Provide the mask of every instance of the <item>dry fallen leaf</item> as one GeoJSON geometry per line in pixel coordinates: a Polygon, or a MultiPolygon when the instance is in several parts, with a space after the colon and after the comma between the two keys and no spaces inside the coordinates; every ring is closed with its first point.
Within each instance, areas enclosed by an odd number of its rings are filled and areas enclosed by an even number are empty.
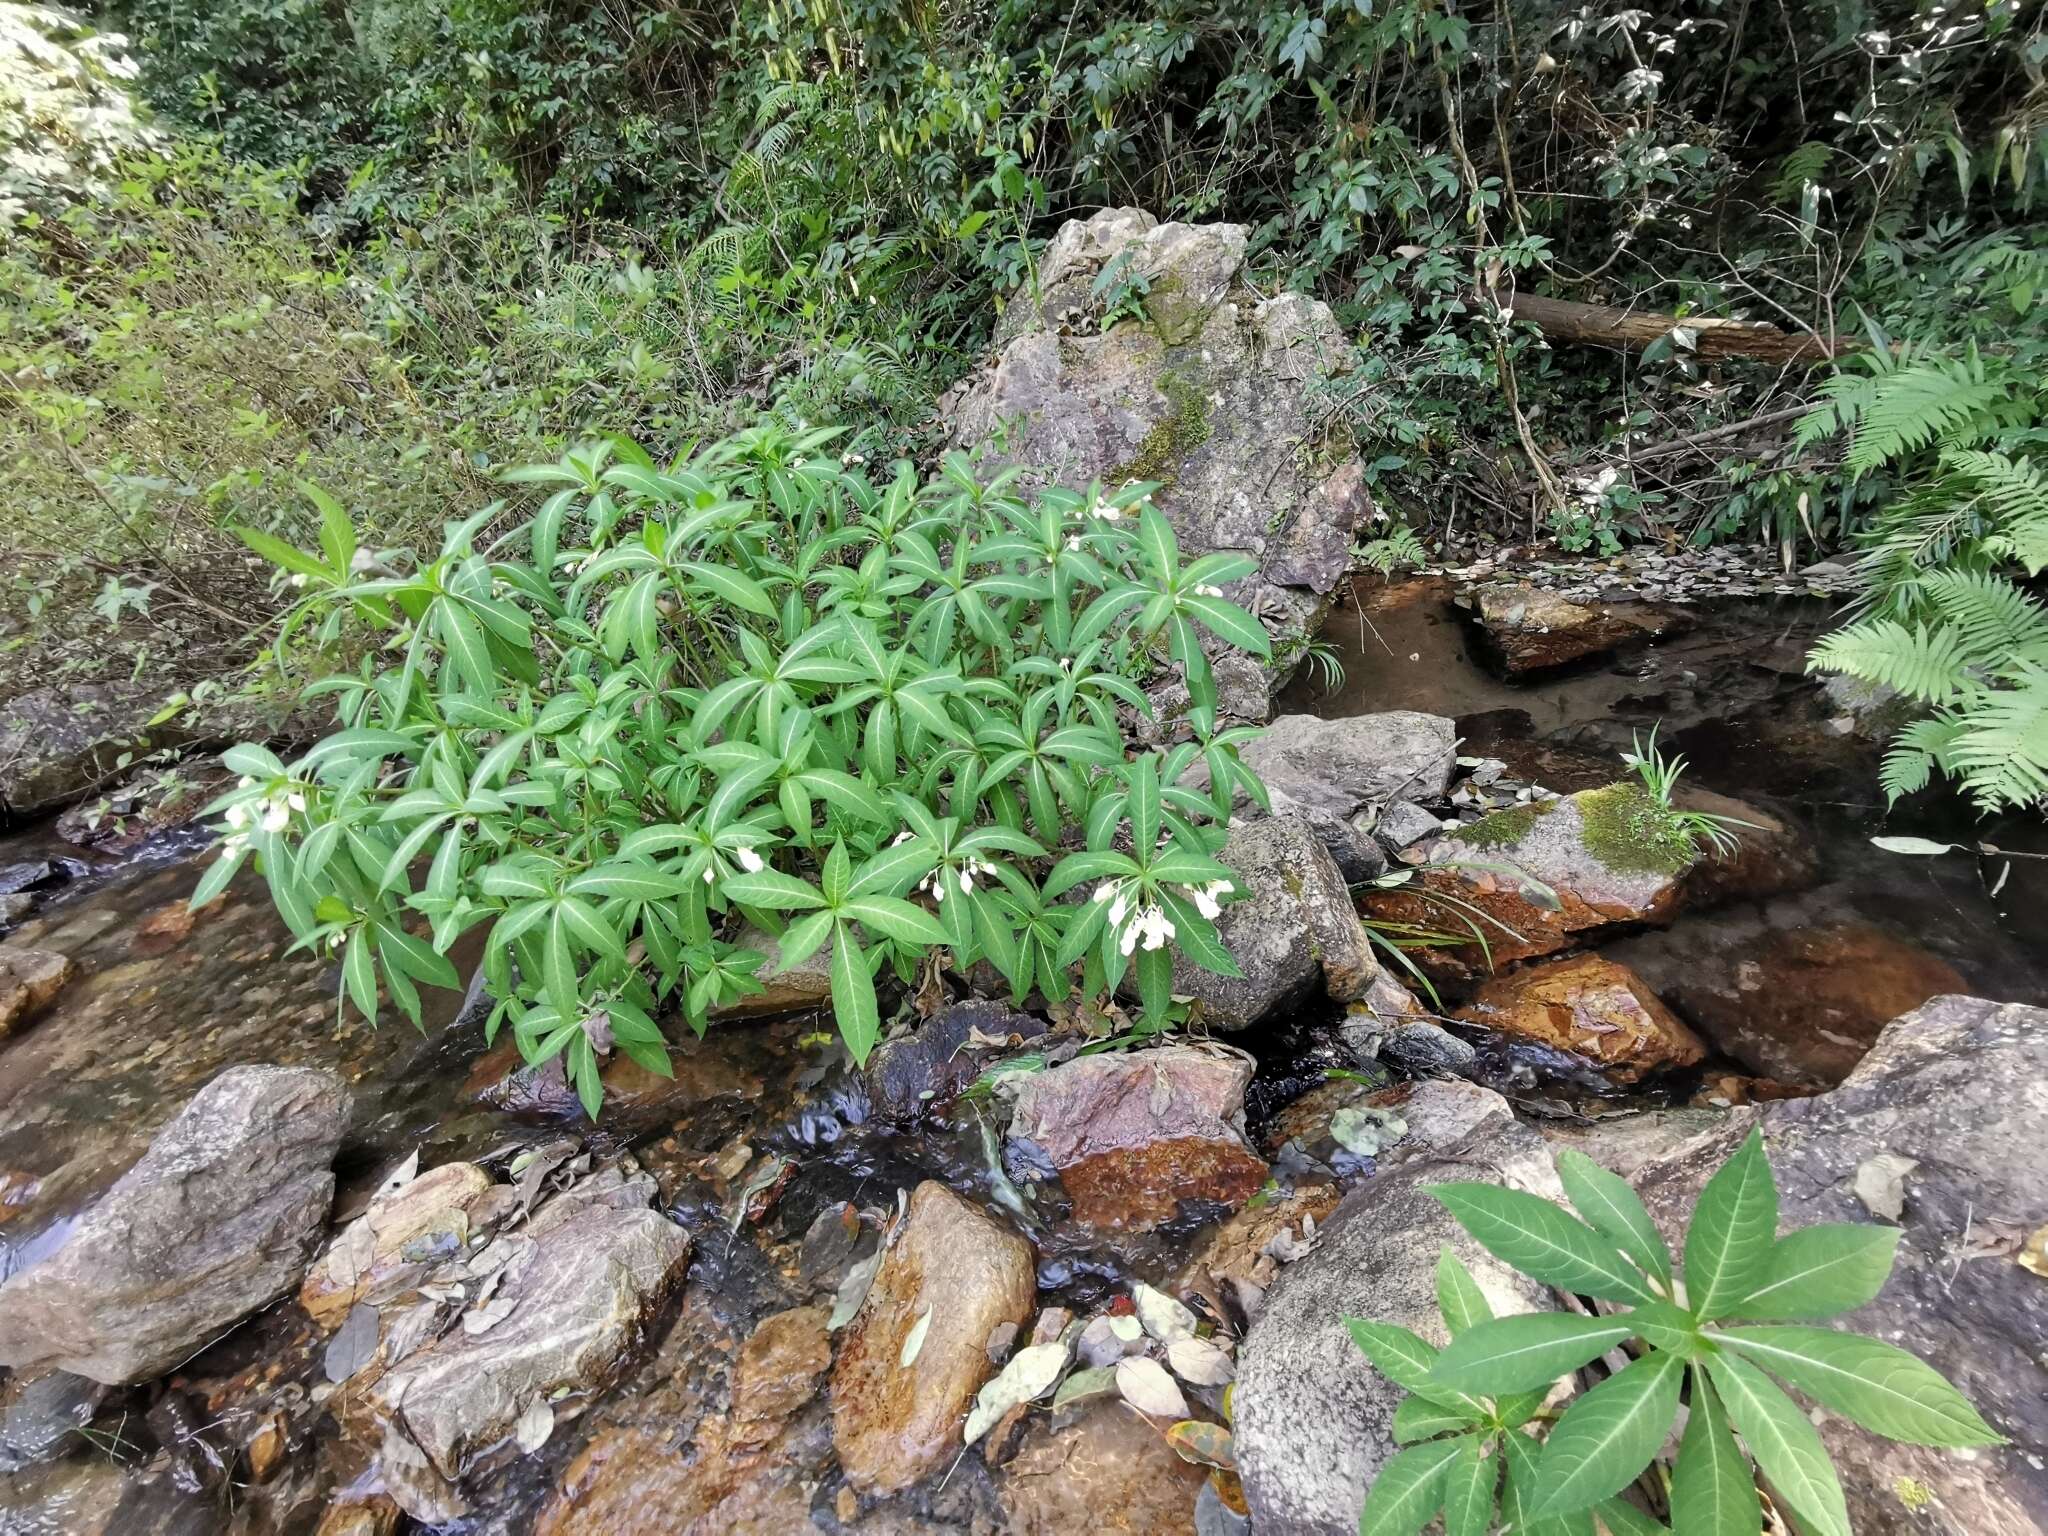
{"type": "Polygon", "coordinates": [[[551,1436],[554,1428],[555,1418],[551,1404],[544,1398],[537,1397],[521,1414],[515,1426],[515,1440],[522,1454],[530,1455],[542,1448],[551,1436]]]}
{"type": "Polygon", "coordinates": [[[964,1429],[964,1444],[972,1445],[1015,1406],[1035,1400],[1053,1388],[1067,1365],[1068,1353],[1065,1343],[1055,1342],[1023,1348],[998,1375],[980,1389],[964,1429]]]}
{"type": "Polygon", "coordinates": [[[507,1296],[479,1306],[472,1306],[462,1317],[462,1328],[466,1335],[477,1336],[485,1333],[510,1316],[516,1305],[516,1297],[507,1296]]]}
{"type": "Polygon", "coordinates": [[[1149,1358],[1135,1357],[1120,1362],[1115,1368],[1117,1387],[1126,1401],[1145,1415],[1179,1420],[1187,1418],[1188,1408],[1180,1389],[1162,1366],[1149,1358]]]}
{"type": "Polygon", "coordinates": [[[934,1310],[928,1305],[919,1315],[907,1332],[899,1357],[899,1367],[908,1368],[914,1364],[922,1349],[934,1310]]]}
{"type": "Polygon", "coordinates": [[[1189,1384],[1197,1386],[1222,1386],[1234,1380],[1234,1365],[1229,1355],[1214,1343],[1200,1338],[1188,1338],[1175,1341],[1167,1347],[1166,1361],[1173,1374],[1189,1384]]]}
{"type": "Polygon", "coordinates": [[[420,1159],[419,1149],[415,1148],[411,1154],[386,1177],[379,1187],[375,1198],[381,1199],[396,1193],[414,1181],[418,1174],[420,1159]]]}
{"type": "Polygon", "coordinates": [[[2038,1276],[2048,1279],[2048,1225],[2035,1230],[2027,1239],[2016,1261],[2023,1267],[2038,1276]]]}
{"type": "Polygon", "coordinates": [[[331,1248],[326,1260],[326,1276],[336,1288],[346,1289],[354,1287],[363,1273],[373,1265],[375,1254],[375,1233],[366,1219],[359,1219],[341,1233],[331,1248]]]}
{"type": "Polygon", "coordinates": [[[1146,1333],[1163,1342],[1170,1343],[1177,1339],[1192,1337],[1195,1331],[1196,1319],[1193,1313],[1178,1301],[1140,1281],[1134,1286],[1132,1294],[1138,1320],[1146,1333]]]}
{"type": "Polygon", "coordinates": [[[1087,1368],[1071,1372],[1061,1384],[1052,1401],[1052,1408],[1056,1412],[1072,1403],[1114,1393],[1117,1389],[1114,1368],[1105,1366],[1087,1368]]]}
{"type": "Polygon", "coordinates": [[[1854,1193],[1872,1214],[1886,1220],[1896,1222],[1902,1217],[1905,1200],[1905,1179],[1918,1165],[1917,1160],[1890,1153],[1882,1153],[1865,1160],[1857,1168],[1853,1182],[1854,1193]]]}
{"type": "Polygon", "coordinates": [[[1192,1463],[1228,1471],[1235,1471],[1234,1438],[1231,1431],[1222,1426],[1196,1420],[1185,1420],[1171,1426],[1166,1433],[1167,1441],[1181,1458],[1192,1463]]]}
{"type": "Polygon", "coordinates": [[[381,1335],[380,1314],[375,1306],[359,1303],[352,1307],[342,1325],[328,1345],[323,1360],[324,1371],[328,1380],[337,1383],[346,1380],[367,1365],[375,1355],[381,1335]]]}

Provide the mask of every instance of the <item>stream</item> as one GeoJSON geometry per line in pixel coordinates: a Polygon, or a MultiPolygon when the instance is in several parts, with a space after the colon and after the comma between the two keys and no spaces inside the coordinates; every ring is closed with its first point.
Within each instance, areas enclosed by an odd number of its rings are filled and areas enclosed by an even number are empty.
{"type": "MultiPolygon", "coordinates": [[[[873,1115],[866,1085],[816,1016],[727,1025],[676,1045],[676,1080],[628,1083],[595,1131],[547,1083],[504,1083],[509,1063],[454,993],[429,993],[423,1032],[391,1018],[375,1029],[337,1005],[335,970],[317,955],[294,953],[259,881],[245,873],[213,908],[188,916],[183,904],[208,850],[198,831],[167,832],[118,858],[98,858],[35,826],[0,837],[0,864],[54,858],[70,876],[7,941],[71,956],[78,974],[47,1013],[0,1043],[0,1279],[38,1261],[189,1097],[230,1064],[257,1062],[327,1067],[351,1086],[355,1108],[337,1168],[336,1223],[360,1211],[390,1168],[417,1152],[423,1169],[461,1158],[499,1162],[570,1133],[655,1175],[663,1208],[694,1236],[688,1283],[619,1384],[562,1424],[537,1455],[498,1458],[470,1484],[472,1512],[447,1531],[529,1531],[600,1435],[680,1438],[719,1413],[736,1348],[761,1318],[808,1300],[789,1280],[807,1232],[840,1202],[874,1207],[928,1177],[1007,1211],[1035,1243],[1040,1306],[1100,1307],[1140,1277],[1160,1284],[1218,1212],[1194,1210],[1167,1226],[1129,1236],[1096,1234],[1001,1172],[994,1110],[975,1099],[906,1127],[873,1115]],[[745,1166],[769,1153],[794,1165],[759,1220],[732,1220],[745,1166]]],[[[1816,853],[1818,876],[1798,889],[1605,941],[1598,952],[1633,967],[1683,1018],[1718,1005],[1720,979],[1754,966],[1757,1029],[1813,1030],[1807,973],[1874,985],[1900,966],[1997,1000],[2048,998],[2048,862],[1972,856],[1900,857],[1870,845],[1878,832],[2048,851],[2048,832],[2017,819],[1979,825],[1954,802],[1887,812],[1873,775],[1878,746],[1840,728],[1803,660],[1829,609],[1813,600],[1744,600],[1711,608],[1687,631],[1529,683],[1503,683],[1479,659],[1470,629],[1439,582],[1372,583],[1325,630],[1345,668],[1338,687],[1298,678],[1280,710],[1334,716],[1408,708],[1455,716],[1463,756],[1501,759],[1512,776],[1566,793],[1612,781],[1633,733],[1658,725],[1663,746],[1688,758],[1690,782],[1746,800],[1794,826],[1816,853]]],[[[0,1532],[311,1532],[331,1488],[361,1474],[360,1458],[325,1416],[264,1488],[186,1474],[181,1457],[155,1455],[167,1436],[150,1387],[111,1393],[72,1454],[0,1479],[0,1532]]],[[[168,1389],[231,1455],[271,1413],[320,1389],[324,1340],[290,1300],[246,1323],[174,1373],[168,1389]]],[[[1234,1038],[1260,1062],[1248,1100],[1252,1143],[1268,1143],[1291,1102],[1350,1060],[1334,1042],[1334,1019],[1317,1011],[1234,1038]]],[[[826,1530],[1000,1530],[999,1475],[970,1454],[943,1476],[844,1526],[823,1493],[815,1517],[826,1530]]],[[[1540,1113],[1586,1113],[1583,1096],[1554,1094],[1524,1061],[1497,1082],[1540,1113]]],[[[1611,1095],[1606,1110],[1683,1099],[1694,1079],[1649,1095],[1611,1095]]],[[[666,1486],[643,1513],[648,1521],[687,1497],[666,1486]]]]}

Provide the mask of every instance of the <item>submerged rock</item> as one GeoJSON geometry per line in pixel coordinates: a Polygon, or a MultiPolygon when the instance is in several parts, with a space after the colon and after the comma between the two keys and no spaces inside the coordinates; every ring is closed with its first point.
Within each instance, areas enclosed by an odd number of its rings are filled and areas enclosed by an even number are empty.
{"type": "Polygon", "coordinates": [[[833,1431],[841,1465],[854,1488],[879,1493],[901,1492],[960,1452],[962,1417],[977,1390],[996,1371],[985,1346],[992,1330],[1004,1322],[1022,1328],[1032,1319],[1036,1285],[1032,1248],[1022,1238],[936,1181],[926,1181],[913,1193],[840,1352],[832,1377],[833,1431]],[[922,1341],[907,1367],[903,1357],[913,1328],[922,1330],[922,1341]]]}
{"type": "MultiPolygon", "coordinates": [[[[1136,209],[1108,209],[1062,226],[1041,258],[1037,302],[1021,301],[1007,311],[996,357],[951,412],[951,435],[963,448],[988,444],[1007,427],[1003,463],[1025,467],[1027,485],[1159,483],[1153,499],[1174,525],[1184,553],[1243,549],[1258,558],[1260,570],[1229,588],[1229,595],[1263,619],[1277,642],[1271,676],[1282,676],[1316,632],[1335,590],[1349,573],[1354,535],[1371,511],[1362,462],[1349,448],[1326,444],[1315,429],[1310,395],[1324,376],[1347,366],[1348,347],[1327,306],[1292,292],[1261,300],[1238,286],[1247,239],[1243,226],[1165,224],[1136,209]],[[1144,281],[1143,318],[1101,326],[1105,305],[1095,280],[1112,261],[1144,281]]],[[[1238,704],[1266,719],[1266,689],[1238,704]]]]}
{"type": "Polygon", "coordinates": [[[1867,1222],[1896,1200],[1881,1216],[1902,1229],[1895,1271],[1876,1301],[1833,1322],[1909,1350],[1945,1374],[2011,1444],[1958,1452],[1893,1443],[1825,1413],[1816,1420],[1843,1482],[1852,1524],[1859,1531],[2029,1532],[2048,1521],[2048,1365],[2040,1346],[2048,1331],[2048,1283],[2017,1260],[2027,1239],[2048,1224],[2048,1181],[2041,1178],[2042,1148],[2048,1144],[2048,1009],[1945,995],[1894,1021],[1847,1079],[1828,1094],[1727,1113],[1716,1130],[1637,1170],[1633,1180],[1668,1235],[1751,1125],[1761,1125],[1780,1196],[1780,1232],[1822,1222],[1867,1222]]]}
{"type": "Polygon", "coordinates": [[[1504,1037],[1592,1058],[1616,1082],[1633,1083],[1646,1074],[1700,1063],[1707,1055],[1704,1044],[1630,969],[1595,955],[1579,955],[1532,965],[1493,978],[1455,1017],[1504,1037]]]}
{"type": "Polygon", "coordinates": [[[1950,965],[1911,942],[1861,921],[1798,925],[1774,929],[1745,924],[1683,924],[1628,947],[1631,960],[1716,1048],[1753,1072],[1787,1083],[1826,1089],[1844,1080],[1891,1021],[1937,995],[1963,991],[1965,981],[1950,965]]]}
{"type": "Polygon", "coordinates": [[[1445,794],[1456,759],[1456,726],[1448,718],[1411,711],[1390,712],[1327,720],[1311,715],[1284,715],[1240,750],[1242,759],[1268,786],[1274,817],[1304,820],[1321,839],[1347,881],[1355,883],[1371,878],[1385,868],[1385,858],[1374,834],[1382,807],[1398,800],[1436,799],[1445,794]]]}
{"type": "Polygon", "coordinates": [[[1094,1531],[1124,1536],[1183,1536],[1193,1528],[1195,1502],[1206,1481],[1204,1470],[1179,1458],[1158,1430],[1120,1401],[1101,1401],[1088,1406],[1070,1423],[1058,1425],[1049,1417],[1035,1420],[1001,1480],[1000,1495],[1012,1536],[1070,1536],[1073,1532],[1094,1531]]]}
{"type": "Polygon", "coordinates": [[[911,1119],[932,1109],[944,1109],[976,1079],[989,1059],[994,1043],[1032,1039],[1046,1032],[1044,1021],[994,1002],[972,1000],[951,1005],[910,1032],[878,1044],[862,1072],[875,1113],[889,1120],[911,1119]]]}
{"type": "Polygon", "coordinates": [[[220,1073],[156,1137],[140,1161],[78,1219],[52,1255],[0,1285],[0,1362],[25,1371],[54,1366],[107,1384],[146,1381],[170,1369],[252,1312],[289,1292],[300,1277],[319,1239],[333,1195],[332,1162],[348,1117],[351,1095],[333,1075],[313,1069],[245,1065],[220,1073]]]}
{"type": "Polygon", "coordinates": [[[0,1385],[0,1474],[9,1474],[60,1455],[76,1432],[91,1422],[92,1416],[108,1393],[105,1385],[62,1371],[52,1371],[30,1379],[16,1375],[0,1385]]]}
{"type": "Polygon", "coordinates": [[[1405,1392],[1377,1372],[1358,1351],[1344,1324],[1346,1315],[1406,1326],[1440,1347],[1447,1342],[1437,1303],[1435,1273],[1440,1249],[1446,1244],[1466,1263],[1498,1315],[1549,1309],[1550,1291],[1494,1259],[1469,1238],[1425,1187],[1444,1180],[1484,1179],[1554,1198],[1560,1193],[1547,1153],[1535,1134],[1504,1116],[1489,1116],[1441,1157],[1415,1160],[1360,1183],[1320,1227],[1311,1253],[1282,1269],[1240,1350],[1233,1403],[1236,1455],[1255,1531],[1270,1536],[1354,1536],[1367,1488],[1397,1449],[1392,1438],[1392,1413],[1405,1392]]]}
{"type": "Polygon", "coordinates": [[[0,949],[0,1038],[4,1038],[54,1001],[75,974],[76,967],[68,956],[44,950],[26,949],[0,949]]]}
{"type": "Polygon", "coordinates": [[[1368,891],[1364,903],[1373,917],[1455,934],[1476,923],[1486,942],[1423,948],[1413,954],[1417,964],[1438,978],[1473,977],[1511,961],[1553,953],[1588,934],[1621,925],[1668,921],[1680,905],[1681,880],[1697,861],[1692,852],[1661,829],[1649,796],[1631,782],[1493,813],[1413,851],[1425,861],[1407,885],[1368,891]]]}
{"type": "Polygon", "coordinates": [[[1355,1061],[1363,1065],[1385,1060],[1412,1076],[1466,1075],[1476,1064],[1477,1052],[1473,1045],[1435,1023],[1410,991],[1383,971],[1373,982],[1365,996],[1351,1005],[1339,1026],[1340,1039],[1355,1061]]]}
{"type": "Polygon", "coordinates": [[[467,1249],[473,1230],[469,1211],[498,1184],[476,1164],[457,1162],[434,1167],[392,1193],[374,1198],[367,1212],[342,1231],[323,1258],[310,1269],[300,1289],[298,1302],[323,1330],[339,1327],[353,1305],[411,1269],[423,1276],[432,1263],[467,1249]]]}
{"type": "Polygon", "coordinates": [[[1326,849],[1304,823],[1277,817],[1257,817],[1233,823],[1220,859],[1235,872],[1237,887],[1250,895],[1225,907],[1217,925],[1222,942],[1243,974],[1235,979],[1200,969],[1176,953],[1172,987],[1175,994],[1197,1000],[1205,1024],[1224,1031],[1246,1028],[1320,991],[1337,1003],[1362,997],[1379,971],[1343,877],[1326,849]]]}
{"type": "MultiPolygon", "coordinates": [[[[617,1050],[605,1058],[600,1074],[604,1093],[603,1120],[609,1126],[644,1130],[670,1121],[685,1107],[720,1097],[757,1098],[763,1090],[761,1080],[747,1072],[731,1055],[678,1027],[668,1044],[671,1075],[664,1078],[617,1050]]],[[[558,1056],[537,1068],[525,1064],[516,1043],[508,1038],[476,1060],[461,1090],[464,1097],[526,1120],[588,1121],[588,1116],[558,1056]]]]}
{"type": "MultiPolygon", "coordinates": [[[[474,1275],[504,1274],[492,1286],[488,1327],[471,1322],[423,1342],[373,1374],[365,1387],[368,1411],[378,1423],[416,1445],[439,1477],[453,1483],[463,1475],[472,1457],[510,1434],[524,1412],[567,1389],[592,1391],[612,1378],[651,1314],[681,1279],[692,1247],[688,1233],[647,1204],[651,1182],[592,1179],[546,1202],[527,1224],[502,1234],[466,1266],[474,1275]]],[[[433,1517],[408,1504],[416,1519],[433,1517]]]]}
{"type": "Polygon", "coordinates": [[[1576,602],[1550,591],[1519,584],[1495,583],[1480,587],[1474,600],[1477,621],[1490,653],[1509,677],[1520,677],[1576,663],[1689,626],[1691,620],[1678,610],[1640,602],[1576,602]]]}
{"type": "Polygon", "coordinates": [[[1072,1202],[1076,1220],[1098,1228],[1146,1228],[1173,1218],[1184,1200],[1238,1207],[1265,1184],[1268,1171],[1243,1138],[1244,1095],[1254,1068],[1248,1056],[1171,1044],[1154,1049],[1080,1057],[1023,1078],[1010,1131],[1012,1157],[1022,1166],[1052,1168],[1072,1202]]]}

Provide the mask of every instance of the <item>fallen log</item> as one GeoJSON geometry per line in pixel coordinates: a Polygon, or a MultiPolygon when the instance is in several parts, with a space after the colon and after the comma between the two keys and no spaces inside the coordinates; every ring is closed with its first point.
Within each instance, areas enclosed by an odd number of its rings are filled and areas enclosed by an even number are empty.
{"type": "Polygon", "coordinates": [[[1516,293],[1495,295],[1495,302],[1512,312],[1515,321],[1533,324],[1548,340],[1584,343],[1621,350],[1638,350],[1682,327],[1694,333],[1694,354],[1706,358],[1737,358],[1779,365],[1823,361],[1865,348],[1861,340],[1841,336],[1832,342],[1815,334],[1787,332],[1769,323],[1700,316],[1681,316],[1516,293]]]}

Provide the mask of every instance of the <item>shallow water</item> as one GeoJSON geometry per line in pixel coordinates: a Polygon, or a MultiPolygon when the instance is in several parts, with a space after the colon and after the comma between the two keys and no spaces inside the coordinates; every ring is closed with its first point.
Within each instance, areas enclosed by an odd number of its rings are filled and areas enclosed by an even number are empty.
{"type": "MultiPolygon", "coordinates": [[[[9,942],[70,954],[80,973],[50,1011],[0,1046],[0,1277],[38,1258],[190,1095],[229,1064],[264,1061],[330,1067],[351,1084],[356,1105],[339,1164],[338,1214],[357,1211],[384,1172],[417,1148],[424,1167],[574,1130],[610,1151],[626,1148],[657,1176],[666,1208],[696,1236],[688,1287],[627,1377],[532,1458],[501,1457],[481,1474],[467,1531],[526,1531],[597,1436],[650,1437],[675,1445],[719,1409],[734,1350],[760,1317],[807,1299],[791,1288],[791,1253],[816,1215],[839,1201],[892,1206],[897,1189],[933,1177],[1002,1207],[1027,1228],[1039,1254],[1040,1303],[1086,1307],[1177,1267],[1203,1212],[1155,1234],[1104,1238],[1066,1222],[1055,1198],[999,1177],[979,1110],[905,1129],[876,1122],[859,1079],[813,1019],[729,1025],[679,1047],[676,1090],[629,1104],[598,1133],[579,1120],[515,1115],[476,1101],[471,1073],[487,1049],[475,1017],[458,1017],[459,995],[429,993],[425,1033],[390,1020],[375,1030],[336,1006],[334,970],[320,957],[293,953],[258,881],[246,876],[184,933],[177,914],[206,854],[201,836],[171,833],[116,861],[82,855],[35,829],[0,838],[0,860],[64,856],[74,875],[9,942]],[[793,1160],[796,1171],[761,1224],[728,1222],[738,1191],[708,1169],[737,1144],[793,1160]]],[[[1487,673],[1441,588],[1415,583],[1339,611],[1328,633],[1343,649],[1347,678],[1333,694],[1298,682],[1282,706],[1333,715],[1406,707],[1456,715],[1467,754],[1501,756],[1515,774],[1566,791],[1610,780],[1632,732],[1659,725],[1663,742],[1691,758],[1696,781],[1794,820],[1820,849],[1821,881],[1798,894],[1685,917],[1671,931],[1618,938],[1604,948],[1660,985],[1778,933],[1854,920],[1911,940],[1951,965],[1973,991],[2004,999],[2048,998],[2048,863],[2015,860],[1996,895],[2002,860],[1899,858],[1869,846],[1878,830],[2048,848],[2041,827],[2016,823],[1980,829],[1948,802],[1886,814],[1872,777],[1876,748],[1833,731],[1802,654],[1828,613],[1814,603],[1742,603],[1707,612],[1693,630],[1563,676],[1512,686],[1487,673]]],[[[97,1424],[120,1441],[0,1483],[0,1533],[56,1531],[309,1531],[329,1488],[361,1470],[326,1417],[269,1489],[188,1493],[164,1470],[142,1473],[154,1445],[145,1390],[117,1396],[97,1424]]],[[[192,1361],[176,1378],[231,1455],[271,1405],[321,1382],[318,1341],[295,1306],[279,1305],[192,1361]]],[[[1343,1060],[1320,1013],[1240,1039],[1261,1061],[1248,1104],[1255,1142],[1286,1104],[1343,1060]]],[[[971,1455],[947,1477],[848,1529],[986,1530],[996,1506],[993,1475],[971,1455]]],[[[804,1492],[822,1526],[837,1530],[828,1483],[804,1492]]]]}

